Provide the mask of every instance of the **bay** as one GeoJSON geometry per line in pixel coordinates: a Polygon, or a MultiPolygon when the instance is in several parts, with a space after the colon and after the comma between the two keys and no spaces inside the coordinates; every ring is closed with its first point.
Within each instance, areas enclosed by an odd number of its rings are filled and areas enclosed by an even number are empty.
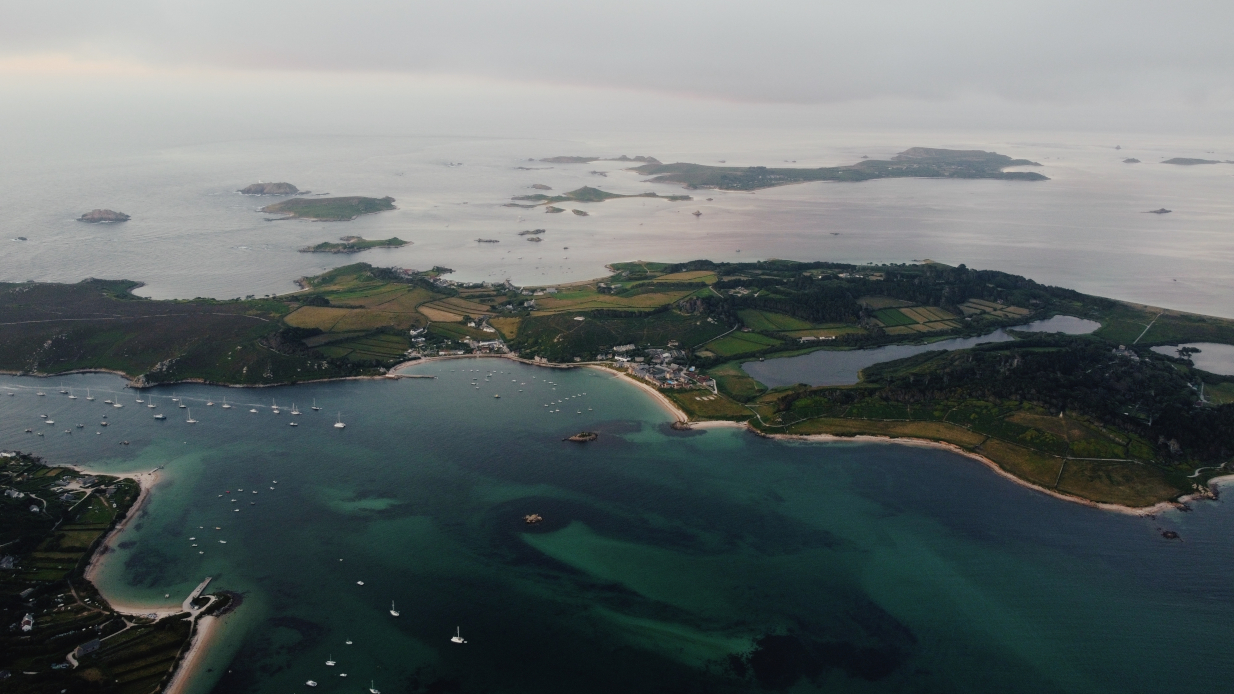
{"type": "Polygon", "coordinates": [[[1034,692],[1214,691],[1234,675],[1220,638],[1233,617],[1234,518],[1220,501],[1150,519],[1109,513],[1046,497],[995,475],[976,462],[941,450],[887,444],[786,442],[763,439],[733,428],[674,433],[667,413],[638,389],[600,370],[547,370],[488,359],[423,364],[414,371],[437,379],[353,381],[253,390],[184,385],[154,391],[186,399],[197,425],[159,396],[160,423],[114,376],[65,376],[65,386],[92,388],[93,404],[59,395],[54,381],[0,376],[0,428],[0,446],[102,471],[144,471],[162,465],[163,480],[97,579],[105,593],[127,601],[176,602],[205,576],[245,597],[196,686],[196,692],[298,692],[311,677],[326,691],[354,691],[371,678],[382,691],[535,692],[703,690],[1034,692]],[[88,424],[80,433],[24,434],[24,429],[63,424],[88,424]],[[601,434],[593,444],[568,444],[560,439],[585,428],[601,434]],[[1177,530],[1185,542],[1165,540],[1159,529],[1177,530]],[[527,513],[542,514],[541,524],[523,523],[527,513]],[[449,642],[457,626],[469,643],[449,642]],[[103,398],[119,399],[121,410],[101,405],[103,398]],[[290,428],[292,401],[303,413],[290,428]],[[402,616],[387,614],[392,599],[402,616]]]}

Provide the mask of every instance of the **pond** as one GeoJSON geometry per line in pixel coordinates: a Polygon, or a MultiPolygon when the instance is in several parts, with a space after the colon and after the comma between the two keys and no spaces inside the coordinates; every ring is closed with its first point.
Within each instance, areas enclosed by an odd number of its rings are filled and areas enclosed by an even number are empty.
{"type": "MultiPolygon", "coordinates": [[[[836,350],[822,350],[798,356],[757,362],[746,362],[741,366],[751,376],[768,387],[776,387],[804,383],[815,386],[830,385],[850,385],[858,382],[860,370],[874,364],[906,358],[929,351],[967,349],[979,344],[1009,341],[1015,339],[1002,328],[984,336],[965,338],[956,338],[918,345],[891,345],[870,349],[840,351],[836,350]]],[[[1097,322],[1070,316],[1060,315],[1013,328],[1018,331],[1075,334],[1090,334],[1101,326],[1097,322]]]]}

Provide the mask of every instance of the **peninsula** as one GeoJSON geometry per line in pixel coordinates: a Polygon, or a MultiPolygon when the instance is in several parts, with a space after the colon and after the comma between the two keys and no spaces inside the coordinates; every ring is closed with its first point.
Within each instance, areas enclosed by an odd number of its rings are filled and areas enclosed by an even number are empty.
{"type": "Polygon", "coordinates": [[[716,166],[687,163],[662,164],[648,163],[630,170],[651,177],[648,182],[681,184],[690,189],[707,188],[747,191],[811,181],[846,181],[853,182],[887,178],[950,178],[1031,181],[1050,180],[1037,172],[1005,172],[1004,168],[1022,166],[1042,166],[1036,162],[978,150],[955,150],[914,147],[898,154],[891,160],[864,160],[849,166],[812,168],[787,168],[716,166]]]}
{"type": "Polygon", "coordinates": [[[113,607],[88,578],[89,569],[108,550],[107,537],[130,516],[135,515],[148,493],[154,476],[143,474],[141,483],[130,477],[87,474],[65,466],[46,465],[41,459],[18,452],[3,452],[0,461],[0,567],[0,619],[19,628],[0,630],[0,669],[12,677],[3,684],[6,692],[96,691],[96,683],[106,682],[105,692],[161,692],[180,663],[202,617],[224,613],[232,604],[230,595],[202,595],[200,589],[173,609],[159,606],[124,612],[113,607]],[[124,631],[125,637],[110,638],[124,631]]]}
{"type": "Polygon", "coordinates": [[[864,265],[783,261],[720,263],[702,260],[677,264],[646,262],[613,263],[610,276],[563,286],[537,287],[448,281],[446,268],[412,271],[353,264],[300,280],[302,291],[268,299],[157,301],[133,297],[134,282],[90,280],[75,284],[26,283],[0,285],[0,369],[44,376],[89,369],[122,372],[138,387],[188,381],[258,385],[350,377],[379,377],[410,360],[468,355],[506,356],[549,366],[593,365],[623,372],[670,401],[693,421],[733,421],[767,436],[874,436],[923,440],[953,446],[1040,490],[1091,502],[1140,509],[1205,490],[1207,479],[1227,473],[1234,457],[1234,378],[1197,369],[1187,356],[1158,355],[1150,347],[1198,342],[1234,343],[1234,321],[1124,303],[1047,285],[1006,273],[933,263],[864,265]],[[826,350],[852,350],[986,335],[1002,329],[1005,341],[950,351],[935,350],[865,368],[854,385],[766,387],[747,372],[742,364],[826,350]],[[1089,335],[1017,333],[1017,326],[1058,315],[1080,317],[1101,325],[1089,335]]]}
{"type": "Polygon", "coordinates": [[[395,200],[391,197],[376,198],[355,196],[327,198],[295,198],[263,207],[261,211],[269,213],[284,214],[288,218],[308,219],[315,221],[351,221],[362,215],[397,209],[394,205],[395,200]]]}
{"type": "Polygon", "coordinates": [[[92,223],[111,223],[128,221],[132,218],[127,214],[107,209],[95,209],[80,216],[77,221],[92,223]]]}
{"type": "Polygon", "coordinates": [[[238,191],[242,194],[249,195],[294,195],[308,192],[306,191],[300,191],[295,185],[285,182],[272,182],[270,183],[257,183],[251,184],[238,191]]]}
{"type": "Polygon", "coordinates": [[[340,242],[323,242],[312,246],[301,248],[299,252],[316,253],[355,253],[374,248],[395,248],[411,244],[394,236],[388,239],[368,240],[358,236],[345,236],[340,238],[340,242]]]}

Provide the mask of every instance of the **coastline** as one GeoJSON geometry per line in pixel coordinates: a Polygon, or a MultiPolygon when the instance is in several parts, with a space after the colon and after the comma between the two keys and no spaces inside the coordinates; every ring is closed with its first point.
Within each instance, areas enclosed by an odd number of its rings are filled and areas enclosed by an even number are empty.
{"type": "MultiPolygon", "coordinates": [[[[114,611],[125,615],[140,616],[155,614],[160,618],[182,612],[180,603],[169,604],[161,603],[145,603],[129,601],[108,596],[99,586],[96,579],[106,561],[106,557],[113,553],[113,545],[122,533],[134,519],[141,515],[150,499],[154,487],[160,482],[162,477],[157,468],[148,472],[112,475],[118,477],[137,480],[140,489],[138,497],[124,518],[105,536],[92,556],[83,573],[83,578],[93,584],[114,611]]],[[[76,466],[72,466],[76,470],[90,472],[76,466]]]]}
{"type": "Polygon", "coordinates": [[[220,622],[222,618],[214,615],[207,615],[197,619],[188,647],[176,665],[170,680],[163,690],[163,694],[184,694],[205,661],[205,657],[220,636],[220,622]]]}

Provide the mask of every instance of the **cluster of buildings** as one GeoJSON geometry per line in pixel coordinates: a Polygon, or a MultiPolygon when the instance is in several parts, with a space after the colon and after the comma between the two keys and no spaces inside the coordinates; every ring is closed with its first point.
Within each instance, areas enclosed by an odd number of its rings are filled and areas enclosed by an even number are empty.
{"type": "Polygon", "coordinates": [[[669,363],[655,364],[636,363],[625,366],[630,374],[649,382],[659,388],[685,389],[694,388],[705,388],[714,393],[718,392],[715,380],[696,371],[694,367],[685,367],[679,364],[669,363]]]}

